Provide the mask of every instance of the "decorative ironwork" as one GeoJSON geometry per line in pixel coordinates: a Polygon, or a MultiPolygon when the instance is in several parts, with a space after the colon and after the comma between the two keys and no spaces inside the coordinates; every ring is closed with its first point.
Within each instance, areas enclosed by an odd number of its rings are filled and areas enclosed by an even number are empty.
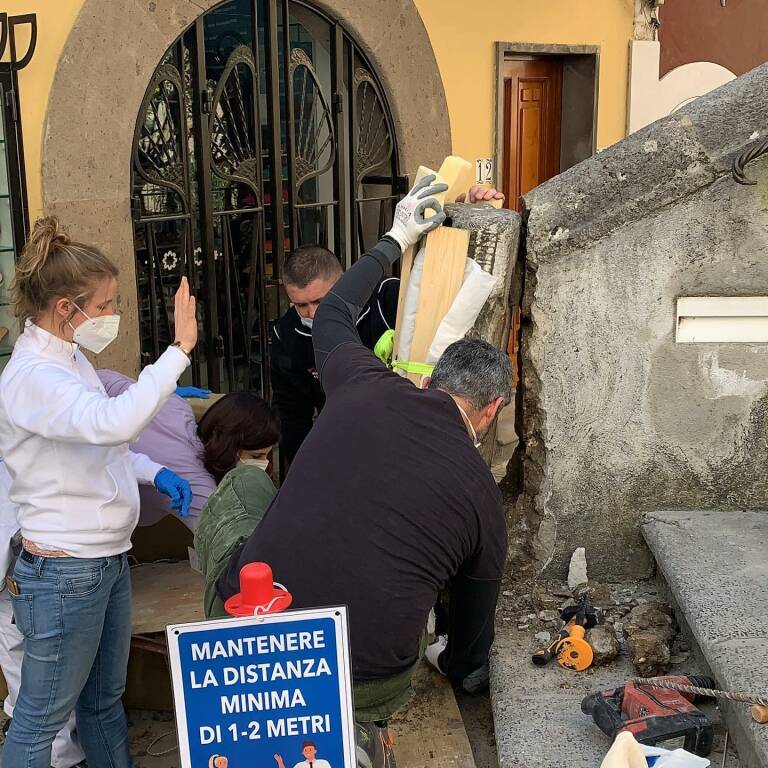
{"type": "MultiPolygon", "coordinates": [[[[184,102],[184,90],[182,78],[177,68],[169,64],[161,64],[152,79],[139,114],[143,116],[137,124],[134,140],[134,167],[137,174],[150,185],[172,190],[178,197],[181,208],[186,213],[189,209],[186,160],[184,148],[185,135],[184,102]],[[172,102],[175,93],[175,107],[172,102]]],[[[143,206],[152,194],[152,190],[142,190],[143,206]]],[[[159,203],[152,212],[159,213],[159,203]]]]}
{"type": "Polygon", "coordinates": [[[296,189],[298,193],[304,183],[310,179],[319,177],[333,166],[336,156],[336,138],[331,111],[311,60],[304,50],[294,47],[291,52],[290,67],[291,76],[296,83],[296,72],[302,71],[300,90],[294,89],[294,97],[298,99],[299,105],[298,115],[294,115],[295,129],[295,147],[296,189]]]}
{"type": "Polygon", "coordinates": [[[0,15],[0,58],[4,57],[8,43],[10,42],[10,66],[15,72],[23,69],[29,64],[36,50],[38,31],[36,14],[32,13],[15,16],[10,16],[3,11],[0,15]],[[25,24],[29,25],[29,40],[27,49],[23,56],[19,59],[16,44],[16,28],[25,24]]]}
{"type": "Polygon", "coordinates": [[[357,176],[357,185],[361,184],[364,178],[379,168],[391,159],[394,148],[386,108],[377,83],[367,70],[358,67],[355,71],[355,88],[357,92],[357,135],[355,145],[357,176]]]}
{"type": "Polygon", "coordinates": [[[213,94],[211,121],[211,169],[223,181],[246,184],[255,194],[258,205],[261,205],[259,142],[253,134],[252,123],[248,118],[255,105],[247,103],[248,95],[254,92],[253,84],[257,81],[257,71],[254,56],[250,49],[243,44],[234,49],[227,62],[213,94]]]}
{"type": "Polygon", "coordinates": [[[341,25],[299,0],[226,0],[199,17],[166,53],[150,82],[135,128],[133,157],[134,225],[142,364],[153,362],[172,339],[173,294],[181,275],[188,275],[198,298],[202,335],[190,369],[193,383],[219,391],[254,389],[269,397],[269,326],[287,306],[280,279],[284,253],[304,242],[323,242],[351,264],[367,242],[383,232],[400,191],[396,147],[386,101],[365,57],[341,25]]]}
{"type": "Polygon", "coordinates": [[[757,142],[735,159],[732,169],[734,180],[743,185],[754,185],[757,183],[747,176],[745,170],[745,166],[752,161],[763,155],[768,154],[768,138],[761,142],[757,142]]]}

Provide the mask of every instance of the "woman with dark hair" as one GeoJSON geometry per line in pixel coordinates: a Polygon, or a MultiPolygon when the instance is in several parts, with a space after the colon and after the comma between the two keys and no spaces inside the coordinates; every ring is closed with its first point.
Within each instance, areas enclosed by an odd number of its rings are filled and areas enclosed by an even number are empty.
{"type": "Polygon", "coordinates": [[[226,395],[209,408],[199,423],[198,435],[204,446],[203,460],[207,470],[219,484],[228,472],[236,467],[238,463],[254,465],[266,471],[269,463],[269,455],[280,436],[277,418],[264,400],[253,392],[237,392],[226,395]]]}
{"type": "Polygon", "coordinates": [[[268,473],[269,454],[280,439],[278,418],[264,400],[250,391],[228,394],[209,408],[199,425],[198,434],[204,446],[204,464],[219,485],[203,508],[195,533],[194,545],[206,583],[204,603],[207,616],[224,614],[223,605],[216,591],[216,582],[234,550],[251,534],[264,515],[277,491],[268,473]]]}

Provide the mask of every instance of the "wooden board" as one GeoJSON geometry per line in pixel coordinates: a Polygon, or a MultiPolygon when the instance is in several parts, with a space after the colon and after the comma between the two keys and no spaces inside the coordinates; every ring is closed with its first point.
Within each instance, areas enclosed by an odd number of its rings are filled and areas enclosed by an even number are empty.
{"type": "Polygon", "coordinates": [[[447,679],[428,666],[427,662],[422,662],[414,675],[413,682],[415,695],[407,707],[397,713],[390,723],[390,731],[394,740],[394,751],[396,764],[404,768],[476,768],[470,744],[453,691],[447,679]]]}
{"type": "Polygon", "coordinates": [[[192,570],[186,560],[178,563],[156,563],[137,566],[131,569],[132,593],[132,634],[142,634],[165,631],[166,625],[171,624],[199,621],[205,618],[203,605],[204,591],[204,580],[201,574],[192,570]]]}
{"type": "MultiPolygon", "coordinates": [[[[407,248],[401,259],[400,281],[394,338],[393,353],[396,356],[398,348],[400,334],[402,326],[402,315],[404,310],[405,300],[410,273],[412,268],[418,245],[407,248]]],[[[436,173],[425,166],[420,166],[415,177],[414,184],[426,176],[436,173]]]]}
{"type": "MultiPolygon", "coordinates": [[[[427,235],[424,259],[424,265],[416,317],[416,322],[410,356],[411,361],[424,362],[438,327],[450,308],[462,284],[469,244],[469,232],[465,230],[441,227],[427,235]]],[[[422,378],[420,374],[408,374],[409,379],[419,385],[422,378]]]]}
{"type": "Polygon", "coordinates": [[[211,393],[207,399],[199,398],[185,398],[191,407],[197,423],[201,420],[203,416],[212,405],[225,395],[222,393],[211,393]]]}
{"type": "MultiPolygon", "coordinates": [[[[426,236],[427,250],[431,241],[435,243],[432,253],[436,252],[438,244],[442,247],[452,244],[441,257],[442,261],[434,261],[434,257],[428,261],[426,254],[413,341],[409,357],[412,362],[423,362],[437,328],[448,310],[462,283],[465,262],[462,260],[460,269],[457,273],[459,259],[457,255],[462,249],[460,236],[440,234],[446,232],[462,232],[442,227],[426,236]],[[430,316],[422,316],[422,310],[428,312],[430,316]]],[[[473,179],[474,168],[469,162],[454,156],[449,156],[444,161],[437,175],[437,180],[448,184],[449,190],[436,196],[441,205],[455,202],[457,196],[467,193],[473,179]]],[[[408,282],[417,248],[411,248],[403,255],[394,346],[395,355],[398,349],[408,282]]],[[[421,165],[416,177],[416,182],[433,171],[421,165]]],[[[407,374],[410,380],[420,386],[422,378],[421,374],[407,374]]],[[[467,246],[462,250],[464,259],[468,249],[468,233],[466,233],[467,246]]]]}
{"type": "Polygon", "coordinates": [[[453,203],[461,195],[467,194],[475,179],[475,168],[472,164],[460,157],[456,156],[448,156],[443,162],[438,173],[441,180],[444,180],[449,186],[448,190],[441,195],[440,203],[453,203]]]}

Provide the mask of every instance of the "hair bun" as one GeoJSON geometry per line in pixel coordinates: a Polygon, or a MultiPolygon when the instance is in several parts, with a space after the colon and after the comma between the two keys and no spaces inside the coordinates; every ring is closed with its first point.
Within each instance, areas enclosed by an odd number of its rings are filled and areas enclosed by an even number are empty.
{"type": "Polygon", "coordinates": [[[59,220],[56,216],[49,216],[38,219],[35,223],[29,236],[28,243],[35,250],[39,252],[49,252],[59,246],[68,246],[71,242],[69,237],[62,229],[59,220]]]}

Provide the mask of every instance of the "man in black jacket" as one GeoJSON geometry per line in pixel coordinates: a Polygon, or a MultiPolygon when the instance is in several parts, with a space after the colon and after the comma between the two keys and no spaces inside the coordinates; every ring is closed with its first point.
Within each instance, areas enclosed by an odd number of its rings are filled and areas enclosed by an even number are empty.
{"type": "Polygon", "coordinates": [[[398,205],[392,230],[336,282],[323,301],[313,325],[315,360],[327,402],[272,505],[249,538],[232,555],[216,586],[223,601],[238,591],[240,568],[253,561],[268,562],[276,579],[292,593],[294,608],[342,604],[349,606],[356,717],[364,722],[385,720],[408,699],[411,672],[422,651],[426,620],[440,590],[450,585],[451,598],[447,645],[432,662],[455,682],[463,682],[486,664],[493,637],[494,613],[506,555],[506,524],[499,489],[475,445],[490,427],[502,406],[511,399],[512,367],[507,355],[481,340],[464,339],[449,346],[436,364],[429,389],[421,389],[389,370],[360,340],[357,321],[383,277],[406,249],[445,218],[433,195],[446,188],[427,176],[398,205]],[[431,220],[423,218],[426,208],[439,211],[431,220]]]}
{"type": "MultiPolygon", "coordinates": [[[[320,303],[342,274],[341,263],[332,252],[320,245],[307,245],[296,249],[286,258],[283,268],[283,284],[292,307],[273,325],[271,345],[271,376],[273,403],[280,415],[282,436],[280,446],[283,455],[290,464],[326,401],[317,375],[312,340],[313,319],[320,303]]],[[[357,317],[357,330],[363,345],[372,350],[384,333],[395,328],[400,279],[385,275],[357,317]]],[[[504,199],[504,195],[491,188],[473,186],[468,193],[469,203],[504,199]]],[[[466,195],[460,195],[456,201],[462,202],[466,195]]]]}
{"type": "MultiPolygon", "coordinates": [[[[325,399],[316,371],[312,341],[312,327],[315,313],[321,301],[342,275],[341,263],[332,252],[322,246],[310,245],[297,248],[286,258],[283,269],[283,284],[292,306],[272,327],[271,365],[272,401],[280,416],[281,424],[281,450],[287,461],[292,462],[298,450],[311,428],[316,414],[322,409],[325,399]]],[[[379,284],[357,321],[358,332],[364,345],[371,350],[385,332],[395,327],[399,286],[399,278],[385,277],[379,284]]]]}

